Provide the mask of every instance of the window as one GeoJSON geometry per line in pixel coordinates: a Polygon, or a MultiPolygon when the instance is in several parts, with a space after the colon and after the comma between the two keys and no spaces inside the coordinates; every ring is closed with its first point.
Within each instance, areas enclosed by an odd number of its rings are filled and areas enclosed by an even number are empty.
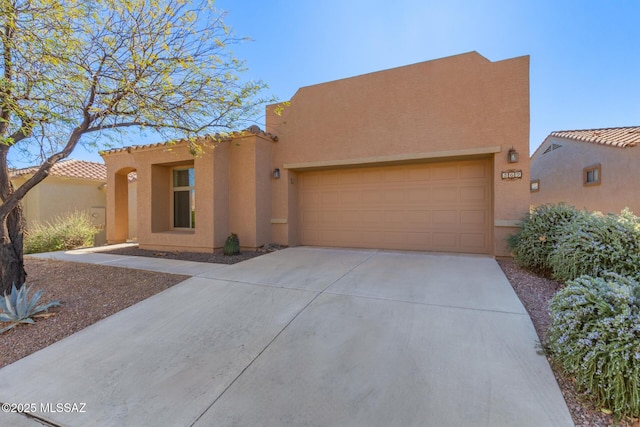
{"type": "Polygon", "coordinates": [[[195,228],[195,179],[194,168],[181,168],[173,170],[172,200],[173,204],[173,228],[184,228],[191,229],[195,228]]]}
{"type": "Polygon", "coordinates": [[[530,192],[538,192],[540,189],[540,180],[534,180],[530,181],[530,192]]]}
{"type": "Polygon", "coordinates": [[[600,185],[601,181],[601,164],[596,164],[583,169],[583,186],[589,186],[600,185]]]}

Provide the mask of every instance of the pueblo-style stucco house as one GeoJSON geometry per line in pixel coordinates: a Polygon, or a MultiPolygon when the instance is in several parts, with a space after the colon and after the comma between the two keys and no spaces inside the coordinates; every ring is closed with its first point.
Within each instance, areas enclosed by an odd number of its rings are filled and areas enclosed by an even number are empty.
{"type": "Polygon", "coordinates": [[[266,132],[254,127],[222,139],[207,137],[201,139],[208,147],[201,156],[192,156],[186,143],[137,146],[103,152],[108,171],[107,200],[108,242],[124,241],[127,227],[127,173],[137,171],[138,183],[137,214],[139,247],[160,250],[214,251],[222,247],[229,233],[237,233],[243,248],[255,248],[267,243],[339,247],[378,248],[508,255],[505,238],[517,230],[518,220],[529,210],[529,57],[522,57],[493,62],[473,52],[302,88],[298,90],[280,116],[274,112],[275,106],[267,107],[266,132]]]}
{"type": "Polygon", "coordinates": [[[531,160],[531,200],[534,205],[563,202],[581,209],[606,213],[618,213],[627,206],[636,214],[640,214],[640,194],[634,184],[640,179],[640,127],[613,128],[561,131],[552,132],[534,153],[531,160]]]}

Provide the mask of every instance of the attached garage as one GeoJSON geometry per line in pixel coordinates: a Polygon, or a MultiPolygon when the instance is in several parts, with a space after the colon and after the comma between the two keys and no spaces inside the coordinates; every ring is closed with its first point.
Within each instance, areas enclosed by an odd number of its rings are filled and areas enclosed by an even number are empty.
{"type": "Polygon", "coordinates": [[[436,251],[491,254],[492,232],[492,158],[462,160],[307,171],[298,174],[298,192],[301,245],[436,251]]]}
{"type": "Polygon", "coordinates": [[[529,211],[529,57],[523,57],[493,62],[474,52],[299,88],[289,102],[267,106],[264,132],[256,126],[228,135],[202,136],[202,155],[194,158],[187,139],[177,144],[157,144],[113,150],[105,156],[108,174],[107,199],[108,242],[113,243],[124,241],[117,184],[123,171],[138,170],[138,240],[144,249],[214,252],[221,249],[230,233],[237,234],[243,249],[251,250],[269,244],[367,248],[485,254],[491,256],[511,256],[508,238],[519,231],[521,218],[529,211]],[[180,228],[170,221],[173,206],[170,180],[154,176],[169,176],[174,166],[194,165],[195,228],[180,228]]]}

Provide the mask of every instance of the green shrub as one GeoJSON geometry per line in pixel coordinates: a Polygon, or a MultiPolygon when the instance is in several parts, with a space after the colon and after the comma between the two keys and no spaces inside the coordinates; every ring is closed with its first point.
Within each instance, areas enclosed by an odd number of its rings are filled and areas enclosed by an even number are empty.
{"type": "Polygon", "coordinates": [[[237,234],[231,233],[227,239],[225,243],[223,251],[224,255],[230,256],[231,255],[235,255],[240,253],[240,249],[239,240],[237,234]]]}
{"type": "Polygon", "coordinates": [[[581,212],[558,231],[557,242],[549,258],[549,263],[554,278],[561,281],[568,281],[583,275],[588,275],[597,277],[609,272],[632,276],[640,272],[640,219],[626,209],[619,215],[581,212]]]}
{"type": "Polygon", "coordinates": [[[509,244],[514,256],[514,261],[521,266],[535,272],[548,276],[552,272],[549,263],[549,257],[557,241],[558,231],[578,215],[579,211],[574,207],[561,203],[543,205],[536,207],[522,220],[520,232],[509,239],[509,244]]]}
{"type": "Polygon", "coordinates": [[[71,249],[81,247],[92,246],[94,241],[94,236],[98,233],[98,229],[93,225],[89,213],[77,211],[66,216],[57,216],[53,221],[42,224],[36,223],[25,232],[24,249],[26,254],[33,253],[37,253],[71,249]]]}
{"type": "Polygon", "coordinates": [[[584,276],[569,282],[566,287],[557,293],[550,303],[551,323],[548,333],[547,345],[554,359],[559,362],[565,371],[576,379],[578,388],[590,394],[598,405],[612,410],[618,420],[621,416],[640,417],[640,284],[635,280],[615,274],[609,274],[604,277],[595,278],[584,276]]]}

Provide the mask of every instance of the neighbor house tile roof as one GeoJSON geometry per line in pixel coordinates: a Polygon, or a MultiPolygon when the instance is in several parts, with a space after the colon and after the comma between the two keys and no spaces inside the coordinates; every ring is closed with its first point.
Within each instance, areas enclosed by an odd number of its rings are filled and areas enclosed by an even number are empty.
{"type": "MultiPolygon", "coordinates": [[[[60,161],[53,165],[50,171],[50,176],[87,179],[91,180],[106,181],[106,165],[101,163],[92,162],[80,160],[69,159],[60,161]]],[[[11,178],[34,174],[39,168],[39,166],[11,170],[11,178]]]]}
{"type": "Polygon", "coordinates": [[[633,127],[605,128],[599,129],[556,131],[551,133],[550,136],[571,139],[573,140],[621,148],[632,147],[640,143],[640,125],[633,127]]]}

